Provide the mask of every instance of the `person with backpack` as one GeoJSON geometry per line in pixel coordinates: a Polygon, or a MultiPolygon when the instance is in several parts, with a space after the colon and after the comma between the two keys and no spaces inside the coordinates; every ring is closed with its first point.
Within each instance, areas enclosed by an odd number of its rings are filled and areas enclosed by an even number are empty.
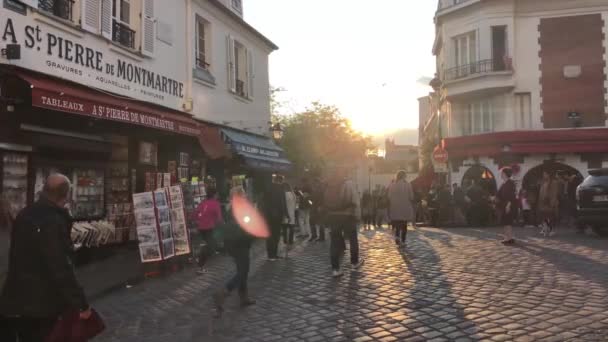
{"type": "Polygon", "coordinates": [[[217,251],[217,244],[214,238],[214,231],[217,226],[223,222],[221,205],[218,199],[217,192],[215,188],[208,188],[206,199],[200,203],[195,212],[195,216],[198,228],[198,231],[202,239],[206,244],[206,246],[200,248],[198,255],[198,264],[199,270],[196,272],[200,274],[205,273],[204,266],[209,255],[211,255],[217,251]]]}
{"type": "Polygon", "coordinates": [[[324,198],[324,203],[326,215],[326,220],[331,232],[330,257],[333,277],[339,277],[343,275],[340,265],[341,261],[340,259],[346,247],[345,240],[348,239],[350,244],[350,259],[353,271],[358,269],[364,264],[364,259],[359,257],[359,250],[357,226],[360,219],[360,208],[359,195],[354,182],[350,177],[346,167],[341,166],[334,169],[334,172],[325,189],[324,198]]]}

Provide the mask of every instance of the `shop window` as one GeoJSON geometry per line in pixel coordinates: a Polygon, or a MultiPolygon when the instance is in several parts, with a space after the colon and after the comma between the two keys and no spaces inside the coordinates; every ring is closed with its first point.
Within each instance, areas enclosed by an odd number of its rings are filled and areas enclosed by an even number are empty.
{"type": "Polygon", "coordinates": [[[139,147],[139,163],[145,165],[158,166],[158,146],[156,143],[146,142],[140,142],[139,147]]]}
{"type": "Polygon", "coordinates": [[[105,215],[104,200],[105,185],[104,172],[103,168],[86,168],[68,167],[40,166],[36,168],[35,188],[34,186],[35,200],[39,198],[46,180],[48,176],[54,173],[60,173],[66,175],[70,180],[72,184],[71,195],[70,194],[71,201],[69,209],[72,215],[75,220],[86,220],[102,218],[105,215]]]}

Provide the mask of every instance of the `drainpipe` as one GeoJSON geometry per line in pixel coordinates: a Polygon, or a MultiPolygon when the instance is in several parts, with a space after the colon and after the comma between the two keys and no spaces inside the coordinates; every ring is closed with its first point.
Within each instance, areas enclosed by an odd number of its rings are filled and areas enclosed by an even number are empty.
{"type": "Polygon", "coordinates": [[[193,108],[193,77],[192,73],[193,65],[192,50],[193,30],[192,19],[193,15],[192,2],[194,0],[185,0],[186,4],[186,18],[185,22],[186,42],[185,46],[186,50],[186,61],[185,65],[186,71],[186,87],[184,106],[184,110],[191,113],[193,108]]]}

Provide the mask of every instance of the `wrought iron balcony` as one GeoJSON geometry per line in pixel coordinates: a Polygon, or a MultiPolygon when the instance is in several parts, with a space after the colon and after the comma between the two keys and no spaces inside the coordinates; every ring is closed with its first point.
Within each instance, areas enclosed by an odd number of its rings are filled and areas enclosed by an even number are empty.
{"type": "Polygon", "coordinates": [[[512,71],[512,65],[511,58],[507,57],[504,58],[483,60],[476,62],[459,66],[445,70],[444,77],[446,81],[456,80],[479,74],[485,74],[495,72],[512,71]]]}
{"type": "Polygon", "coordinates": [[[123,46],[133,49],[135,48],[135,31],[128,26],[114,19],[113,24],[113,29],[112,40],[118,43],[123,46]]]}
{"type": "Polygon", "coordinates": [[[39,9],[53,15],[66,20],[73,21],[73,10],[74,0],[39,0],[39,9]]]}

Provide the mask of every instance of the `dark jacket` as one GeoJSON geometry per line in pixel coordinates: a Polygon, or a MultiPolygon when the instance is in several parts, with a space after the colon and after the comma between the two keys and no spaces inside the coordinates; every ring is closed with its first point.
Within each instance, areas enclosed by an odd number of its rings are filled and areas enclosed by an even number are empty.
{"type": "Polygon", "coordinates": [[[83,290],[76,279],[71,258],[73,248],[70,237],[72,219],[67,211],[57,207],[45,199],[42,199],[21,211],[17,217],[11,235],[11,245],[9,257],[9,268],[7,278],[0,297],[0,314],[8,316],[43,317],[56,317],[70,309],[83,310],[89,307],[83,290]]]}
{"type": "Polygon", "coordinates": [[[288,212],[285,193],[285,189],[283,184],[272,183],[266,193],[264,197],[265,202],[264,205],[265,213],[268,220],[272,222],[281,221],[286,217],[288,217],[288,212]]]}

